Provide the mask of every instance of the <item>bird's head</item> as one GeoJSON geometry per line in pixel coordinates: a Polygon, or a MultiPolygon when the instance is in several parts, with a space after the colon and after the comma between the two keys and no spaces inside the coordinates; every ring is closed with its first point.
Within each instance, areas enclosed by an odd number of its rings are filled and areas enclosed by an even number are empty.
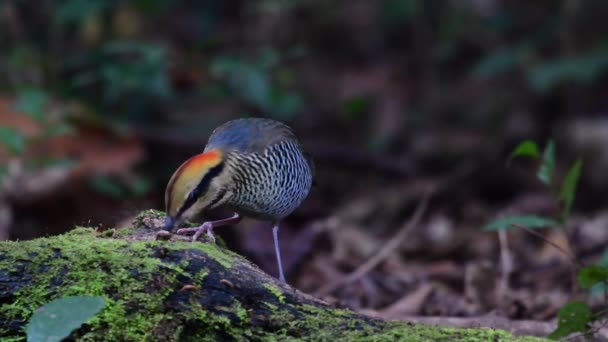
{"type": "Polygon", "coordinates": [[[171,231],[176,224],[198,213],[221,203],[226,194],[226,188],[221,185],[226,183],[224,154],[218,150],[210,150],[192,157],[186,161],[174,172],[167,186],[165,194],[165,203],[167,215],[164,230],[171,231]]]}

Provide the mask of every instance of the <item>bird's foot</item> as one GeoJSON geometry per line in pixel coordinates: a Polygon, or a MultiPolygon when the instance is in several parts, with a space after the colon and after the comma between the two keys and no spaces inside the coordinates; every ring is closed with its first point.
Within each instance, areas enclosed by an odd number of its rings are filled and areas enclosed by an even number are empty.
{"type": "Polygon", "coordinates": [[[183,235],[188,234],[194,232],[194,234],[192,238],[192,242],[197,241],[201,234],[205,233],[206,232],[211,242],[215,243],[215,238],[213,232],[213,226],[212,222],[204,222],[201,226],[193,228],[182,228],[177,230],[176,234],[183,235]]]}

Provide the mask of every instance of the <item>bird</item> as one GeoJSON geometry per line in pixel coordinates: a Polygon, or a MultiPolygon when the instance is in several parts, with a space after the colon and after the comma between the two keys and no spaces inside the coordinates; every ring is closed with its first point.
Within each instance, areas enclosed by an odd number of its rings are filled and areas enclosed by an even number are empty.
{"type": "Polygon", "coordinates": [[[215,241],[213,229],[217,227],[239,223],[243,216],[271,222],[276,259],[280,282],[285,283],[278,236],[281,221],[299,207],[308,195],[313,181],[314,165],[292,129],[284,123],[269,118],[242,118],[229,121],[219,126],[212,132],[202,153],[193,156],[181,164],[172,175],[166,187],[165,196],[166,217],[163,229],[169,235],[174,227],[200,213],[204,215],[210,210],[222,207],[234,212],[233,216],[214,221],[206,221],[197,227],[177,229],[176,234],[193,234],[192,241],[197,241],[201,234],[206,233],[211,241],[215,241]]]}

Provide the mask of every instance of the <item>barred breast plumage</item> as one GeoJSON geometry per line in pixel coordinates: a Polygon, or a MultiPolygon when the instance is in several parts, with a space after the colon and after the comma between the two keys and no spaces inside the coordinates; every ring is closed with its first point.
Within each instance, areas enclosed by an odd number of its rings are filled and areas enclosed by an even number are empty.
{"type": "Polygon", "coordinates": [[[301,145],[289,127],[279,122],[270,119],[252,118],[231,121],[217,128],[211,136],[205,150],[220,149],[226,151],[226,165],[233,181],[226,184],[232,194],[223,203],[235,211],[250,216],[273,220],[280,220],[295,210],[307,196],[312,183],[312,166],[310,160],[306,158],[301,149],[301,145]]]}

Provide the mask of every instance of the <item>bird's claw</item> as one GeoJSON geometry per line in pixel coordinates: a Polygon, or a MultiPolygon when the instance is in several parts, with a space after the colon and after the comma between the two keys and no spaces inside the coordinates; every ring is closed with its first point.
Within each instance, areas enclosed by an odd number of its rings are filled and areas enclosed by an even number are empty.
{"type": "Polygon", "coordinates": [[[201,226],[194,228],[184,228],[178,229],[176,233],[181,235],[190,233],[194,232],[194,234],[192,238],[192,242],[196,242],[202,233],[206,232],[211,242],[215,243],[215,238],[213,232],[213,226],[210,222],[206,222],[201,225],[201,226]]]}
{"type": "Polygon", "coordinates": [[[199,227],[193,236],[192,239],[193,242],[198,240],[198,239],[202,233],[206,232],[211,242],[215,243],[215,238],[213,232],[213,227],[211,223],[209,222],[205,222],[199,227]]]}

